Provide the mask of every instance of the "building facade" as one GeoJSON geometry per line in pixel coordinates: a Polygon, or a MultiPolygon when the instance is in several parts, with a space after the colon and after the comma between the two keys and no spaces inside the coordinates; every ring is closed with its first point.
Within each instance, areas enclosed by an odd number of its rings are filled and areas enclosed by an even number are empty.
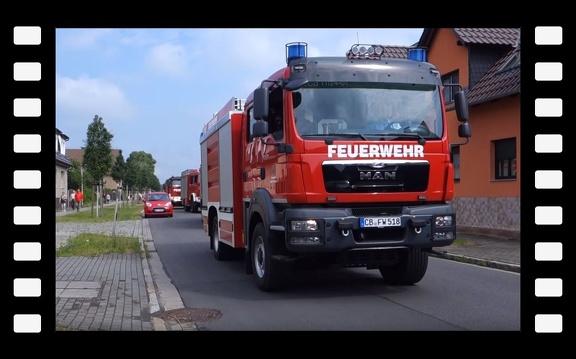
{"type": "Polygon", "coordinates": [[[55,174],[56,178],[55,195],[55,208],[58,209],[60,208],[60,197],[63,192],[68,192],[68,170],[72,165],[72,164],[66,152],[66,143],[69,139],[69,137],[56,128],[56,167],[55,174]]]}
{"type": "MultiPolygon", "coordinates": [[[[443,83],[460,83],[467,94],[472,135],[468,144],[452,146],[452,157],[456,166],[455,177],[455,197],[453,204],[456,209],[458,231],[476,233],[520,240],[520,153],[520,107],[520,28],[425,28],[417,45],[428,48],[428,61],[436,66],[441,73],[443,83]]],[[[456,89],[447,85],[444,89],[444,98],[449,119],[449,133],[451,142],[456,143],[462,140],[457,135],[458,123],[453,109],[452,95],[456,89]]]]}

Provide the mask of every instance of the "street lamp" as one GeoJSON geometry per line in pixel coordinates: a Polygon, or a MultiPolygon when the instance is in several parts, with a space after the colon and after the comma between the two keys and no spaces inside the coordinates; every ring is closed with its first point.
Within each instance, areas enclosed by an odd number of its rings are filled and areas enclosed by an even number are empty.
{"type": "Polygon", "coordinates": [[[83,167],[81,167],[81,192],[84,193],[83,186],[83,167]]]}

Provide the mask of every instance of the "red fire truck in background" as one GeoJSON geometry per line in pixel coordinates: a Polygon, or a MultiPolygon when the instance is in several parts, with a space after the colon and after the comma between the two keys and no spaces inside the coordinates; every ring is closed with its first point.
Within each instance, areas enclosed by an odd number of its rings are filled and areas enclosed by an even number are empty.
{"type": "Polygon", "coordinates": [[[181,197],[185,211],[190,212],[196,213],[200,211],[201,200],[200,199],[200,173],[198,169],[187,169],[181,173],[181,181],[182,185],[181,190],[181,197]]]}
{"type": "Polygon", "coordinates": [[[177,176],[172,176],[165,181],[163,187],[164,191],[169,194],[173,206],[182,206],[183,202],[181,196],[181,177],[177,176]]]}
{"type": "Polygon", "coordinates": [[[470,132],[467,101],[460,85],[442,83],[440,72],[426,60],[426,49],[408,47],[406,59],[383,58],[384,47],[379,45],[353,45],[345,56],[307,58],[307,43],[286,44],[287,65],[263,81],[246,99],[232,98],[204,127],[200,138],[201,162],[202,221],[216,260],[233,259],[238,251],[244,254],[247,274],[254,274],[257,286],[264,291],[280,289],[291,265],[377,268],[385,282],[401,285],[418,283],[427,271],[429,251],[452,244],[456,234],[456,213],[450,202],[454,195],[454,169],[450,148],[468,143],[470,132]],[[443,89],[454,85],[453,106],[460,124],[457,134],[466,141],[450,144],[443,89]]]}

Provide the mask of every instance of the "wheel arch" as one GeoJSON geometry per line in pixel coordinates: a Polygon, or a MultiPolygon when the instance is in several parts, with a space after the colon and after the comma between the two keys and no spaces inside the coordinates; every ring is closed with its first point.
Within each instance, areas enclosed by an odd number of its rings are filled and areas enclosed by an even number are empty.
{"type": "Polygon", "coordinates": [[[270,223],[273,222],[276,216],[275,207],[269,192],[263,189],[257,189],[253,194],[251,198],[250,203],[247,207],[245,215],[246,221],[246,230],[245,234],[246,246],[245,258],[246,272],[248,274],[252,274],[252,259],[250,253],[252,245],[252,236],[255,228],[258,223],[262,223],[268,236],[270,223]]]}

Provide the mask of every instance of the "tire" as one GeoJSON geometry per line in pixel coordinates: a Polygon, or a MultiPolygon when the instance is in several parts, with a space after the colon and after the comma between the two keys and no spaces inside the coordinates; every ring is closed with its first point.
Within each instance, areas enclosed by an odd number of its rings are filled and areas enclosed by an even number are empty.
{"type": "Polygon", "coordinates": [[[256,279],[256,283],[259,289],[267,292],[281,289],[282,274],[281,263],[273,259],[272,260],[273,255],[278,254],[279,250],[277,248],[278,244],[270,239],[262,223],[258,223],[255,228],[252,236],[251,249],[251,259],[253,271],[256,279]]]}
{"type": "Polygon", "coordinates": [[[211,240],[213,250],[213,254],[216,259],[220,261],[228,260],[233,257],[234,249],[226,244],[220,241],[218,229],[218,218],[214,216],[213,222],[211,240]]]}
{"type": "Polygon", "coordinates": [[[392,266],[384,266],[378,267],[381,275],[386,283],[398,285],[411,285],[420,281],[424,276],[427,270],[428,262],[428,253],[418,248],[413,248],[401,251],[398,253],[400,261],[392,266]]]}
{"type": "Polygon", "coordinates": [[[191,211],[191,207],[186,205],[184,207],[184,211],[189,212],[191,211]]]}

